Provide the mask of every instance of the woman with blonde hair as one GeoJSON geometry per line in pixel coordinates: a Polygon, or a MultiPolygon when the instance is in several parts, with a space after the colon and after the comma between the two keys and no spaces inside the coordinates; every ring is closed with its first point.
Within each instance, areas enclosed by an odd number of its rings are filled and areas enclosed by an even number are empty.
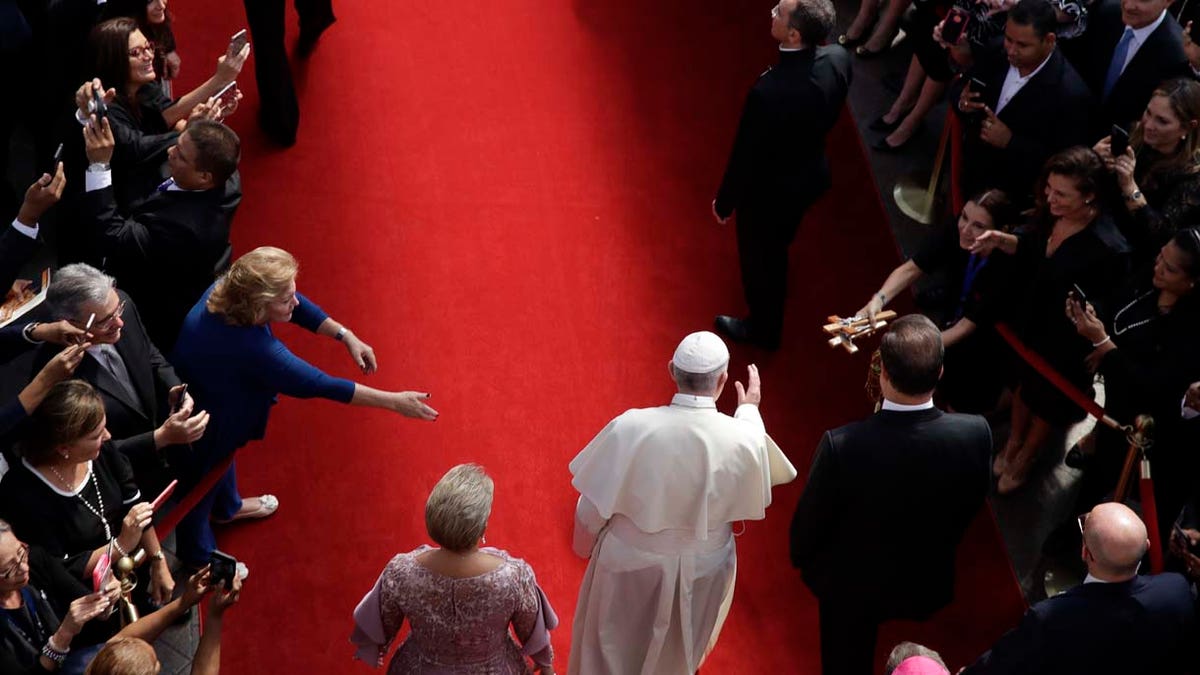
{"type": "MultiPolygon", "coordinates": [[[[357,367],[365,374],[375,373],[378,364],[372,347],[297,291],[298,262],[289,252],[273,247],[259,247],[238,258],[200,299],[186,317],[171,358],[177,373],[190,386],[189,393],[212,414],[205,436],[193,445],[192,464],[183,470],[191,479],[198,479],[244,444],[264,436],[270,410],[279,393],[299,398],[319,397],[359,406],[383,408],[408,417],[432,421],[439,414],[425,403],[430,394],[413,391],[385,391],[327,374],[291,353],[271,331],[271,323],[293,323],[343,344],[357,367]]],[[[207,563],[216,544],[208,519],[220,522],[269,516],[279,505],[271,494],[244,502],[238,494],[233,466],[177,527],[179,558],[196,567],[207,563]]]]}
{"type": "Polygon", "coordinates": [[[543,675],[553,675],[553,654],[548,633],[558,622],[527,563],[497,548],[483,547],[495,484],[478,464],[461,464],[450,469],[434,487],[426,503],[425,522],[430,537],[441,548],[425,545],[394,557],[353,613],[356,626],[351,641],[358,645],[357,658],[379,667],[390,643],[407,618],[411,631],[389,663],[388,674],[457,675],[524,675],[534,670],[543,675]],[[510,626],[523,646],[518,646],[510,634],[510,626]]]}

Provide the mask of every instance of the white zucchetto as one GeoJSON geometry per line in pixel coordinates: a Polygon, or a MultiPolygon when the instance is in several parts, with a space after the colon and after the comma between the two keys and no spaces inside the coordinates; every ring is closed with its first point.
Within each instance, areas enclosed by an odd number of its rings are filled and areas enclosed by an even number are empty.
{"type": "Polygon", "coordinates": [[[714,372],[728,363],[730,356],[728,348],[720,337],[710,331],[700,331],[689,334],[681,341],[674,353],[672,361],[676,369],[687,373],[702,374],[714,372]]]}

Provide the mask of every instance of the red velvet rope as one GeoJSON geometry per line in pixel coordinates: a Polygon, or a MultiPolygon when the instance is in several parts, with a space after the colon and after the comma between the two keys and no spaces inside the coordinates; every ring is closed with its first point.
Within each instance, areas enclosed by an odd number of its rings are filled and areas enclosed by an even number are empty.
{"type": "Polygon", "coordinates": [[[165,538],[178,524],[216,484],[223,474],[227,471],[234,459],[234,453],[205,475],[201,481],[191,489],[177,505],[164,515],[162,519],[154,524],[156,532],[160,539],[165,538]]]}

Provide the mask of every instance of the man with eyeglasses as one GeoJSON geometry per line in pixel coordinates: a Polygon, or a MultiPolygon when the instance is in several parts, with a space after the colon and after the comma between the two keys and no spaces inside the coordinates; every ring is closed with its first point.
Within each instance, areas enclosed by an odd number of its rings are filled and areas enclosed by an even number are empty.
{"type": "Polygon", "coordinates": [[[114,136],[107,120],[90,120],[83,130],[89,166],[85,176],[85,191],[80,210],[104,260],[104,270],[122,279],[122,286],[140,305],[151,341],[163,351],[170,352],[186,314],[213,281],[230,264],[232,247],[229,241],[231,223],[242,196],[238,166],[241,142],[235,132],[220,122],[201,118],[191,120],[174,145],[167,150],[170,177],[153,192],[123,209],[119,207],[109,163],[114,153],[114,136]]]}
{"type": "MultiPolygon", "coordinates": [[[[209,417],[205,411],[194,415],[192,397],[184,392],[175,371],[148,336],[136,306],[127,295],[115,288],[115,279],[83,262],[62,267],[53,277],[46,300],[52,314],[87,332],[91,345],[74,375],[92,384],[103,397],[107,418],[107,427],[113,437],[122,439],[147,434],[152,435],[154,451],[129,457],[139,486],[144,492],[155,494],[173,477],[168,463],[174,446],[183,446],[202,437],[209,417]]],[[[61,346],[46,344],[39,349],[34,365],[38,369],[57,354],[61,346]]]]}
{"type": "Polygon", "coordinates": [[[781,0],[771,13],[771,36],[779,42],[779,62],[761,75],[747,96],[727,168],[711,209],[717,222],[723,224],[736,213],[737,245],[744,293],[749,312],[745,319],[721,314],[714,319],[717,331],[730,339],[774,350],[780,346],[787,281],[788,249],[808,208],[829,189],[831,182],[825,152],[825,137],[842,112],[851,77],[851,63],[847,51],[838,46],[819,46],[828,36],[837,18],[830,0],[781,0]]]}
{"type": "Polygon", "coordinates": [[[1134,511],[1117,502],[1099,504],[1079,520],[1083,538],[1081,555],[1089,571],[1083,584],[1031,607],[1020,624],[1005,635],[977,661],[960,672],[964,675],[1005,674],[1036,675],[1040,674],[1149,673],[1164,675],[1191,672],[1196,626],[1195,609],[1187,581],[1179,574],[1171,573],[1149,576],[1138,576],[1139,566],[1149,547],[1146,527],[1134,511]]]}

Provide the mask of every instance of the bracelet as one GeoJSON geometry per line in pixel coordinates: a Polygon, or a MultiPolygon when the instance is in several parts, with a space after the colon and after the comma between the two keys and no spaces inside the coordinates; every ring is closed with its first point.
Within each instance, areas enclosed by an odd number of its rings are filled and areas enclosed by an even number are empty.
{"type": "Polygon", "coordinates": [[[114,537],[112,540],[113,547],[124,557],[128,557],[128,552],[119,544],[118,538],[114,537]]]}
{"type": "Polygon", "coordinates": [[[344,337],[348,332],[345,326],[341,326],[334,337],[338,341],[343,341],[344,337]]]}
{"type": "Polygon", "coordinates": [[[148,559],[155,561],[160,561],[165,560],[165,555],[161,548],[160,550],[152,554],[148,555],[148,559]]]}
{"type": "Polygon", "coordinates": [[[1125,200],[1131,202],[1136,202],[1144,196],[1140,190],[1134,190],[1129,194],[1125,196],[1125,200]]]}
{"type": "Polygon", "coordinates": [[[68,655],[66,651],[60,651],[52,647],[51,647],[49,639],[42,649],[42,655],[61,667],[65,661],[68,655]]]}
{"type": "Polygon", "coordinates": [[[1111,336],[1106,336],[1098,342],[1092,344],[1093,348],[1097,348],[1111,341],[1111,336]]]}
{"type": "Polygon", "coordinates": [[[32,344],[43,344],[43,341],[36,340],[33,336],[33,332],[40,324],[40,322],[32,322],[23,327],[22,334],[23,338],[28,342],[32,344]]]}

